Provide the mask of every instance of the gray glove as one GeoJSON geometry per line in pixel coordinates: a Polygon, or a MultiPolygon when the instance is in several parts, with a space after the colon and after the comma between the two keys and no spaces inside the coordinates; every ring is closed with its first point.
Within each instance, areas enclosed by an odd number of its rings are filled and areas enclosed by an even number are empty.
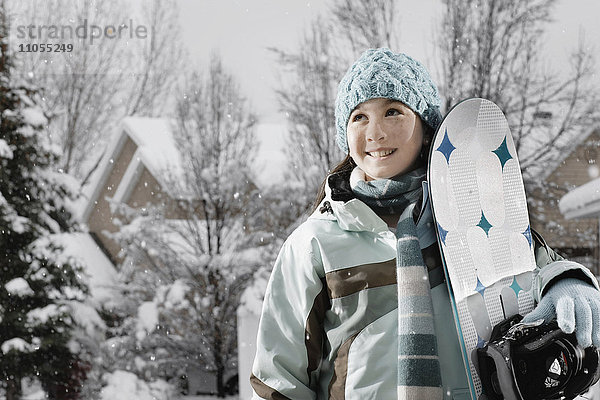
{"type": "Polygon", "coordinates": [[[575,332],[577,341],[580,346],[586,348],[591,346],[600,347],[600,293],[594,286],[579,279],[567,278],[558,281],[548,290],[534,310],[525,316],[522,322],[530,323],[542,319],[546,322],[556,319],[560,329],[567,334],[575,332]]]}

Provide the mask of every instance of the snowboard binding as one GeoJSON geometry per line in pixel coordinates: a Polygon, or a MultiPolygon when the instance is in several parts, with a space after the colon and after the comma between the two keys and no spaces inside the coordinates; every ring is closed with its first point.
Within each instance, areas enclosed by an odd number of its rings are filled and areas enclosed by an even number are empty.
{"type": "Polygon", "coordinates": [[[489,342],[482,348],[478,348],[473,358],[476,362],[476,367],[482,383],[482,394],[480,399],[502,400],[572,399],[585,392],[600,379],[599,357],[600,351],[593,347],[584,349],[577,344],[575,335],[562,332],[555,320],[545,325],[542,320],[529,324],[519,323],[522,318],[519,314],[495,325],[489,342]]]}

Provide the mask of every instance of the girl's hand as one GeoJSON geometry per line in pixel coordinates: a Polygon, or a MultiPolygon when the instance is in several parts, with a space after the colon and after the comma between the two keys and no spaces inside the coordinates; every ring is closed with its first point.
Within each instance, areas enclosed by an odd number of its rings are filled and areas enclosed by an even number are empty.
{"type": "Polygon", "coordinates": [[[600,293],[596,288],[582,280],[573,278],[566,278],[558,281],[550,287],[535,309],[523,318],[522,322],[530,323],[542,319],[547,323],[555,318],[561,330],[568,334],[575,332],[578,344],[584,348],[592,346],[600,347],[600,293]]]}

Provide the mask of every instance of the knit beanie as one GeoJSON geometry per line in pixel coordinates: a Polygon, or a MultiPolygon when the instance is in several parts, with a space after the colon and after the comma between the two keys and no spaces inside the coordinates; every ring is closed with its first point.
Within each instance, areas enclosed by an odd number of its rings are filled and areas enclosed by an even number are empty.
{"type": "Polygon", "coordinates": [[[336,131],[337,129],[336,142],[344,153],[348,153],[346,130],[349,118],[351,113],[357,105],[373,98],[388,98],[402,102],[420,116],[423,122],[435,130],[441,121],[440,107],[441,101],[437,89],[428,72],[421,63],[402,53],[397,54],[386,48],[366,50],[362,55],[350,68],[339,84],[335,105],[336,131]]]}

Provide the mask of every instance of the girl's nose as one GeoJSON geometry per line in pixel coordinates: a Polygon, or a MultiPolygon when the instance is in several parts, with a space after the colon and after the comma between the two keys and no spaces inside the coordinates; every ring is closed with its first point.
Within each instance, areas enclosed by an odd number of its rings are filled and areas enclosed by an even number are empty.
{"type": "Polygon", "coordinates": [[[378,121],[372,121],[367,128],[367,133],[366,137],[368,142],[375,141],[380,141],[384,139],[385,139],[386,135],[384,130],[381,125],[378,121]]]}

